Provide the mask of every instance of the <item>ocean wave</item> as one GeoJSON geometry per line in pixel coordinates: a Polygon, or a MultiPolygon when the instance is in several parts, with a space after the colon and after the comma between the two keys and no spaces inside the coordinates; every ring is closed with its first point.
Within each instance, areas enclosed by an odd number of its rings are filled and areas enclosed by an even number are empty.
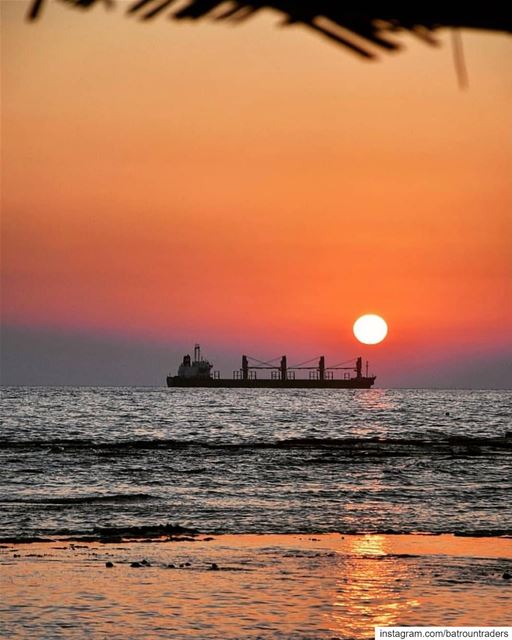
{"type": "Polygon", "coordinates": [[[452,530],[448,528],[443,528],[430,531],[422,531],[406,528],[364,528],[350,527],[334,531],[320,530],[306,527],[298,530],[275,528],[277,529],[245,530],[217,529],[210,531],[173,524],[158,524],[156,525],[124,526],[94,527],[89,529],[63,529],[51,531],[41,531],[36,533],[22,532],[14,536],[0,536],[0,544],[17,544],[37,542],[106,543],[119,543],[137,541],[189,541],[212,540],[211,536],[222,535],[257,535],[274,534],[315,535],[329,533],[335,533],[342,536],[349,535],[414,535],[429,536],[452,535],[457,537],[496,538],[512,539],[512,530],[500,528],[480,528],[460,530],[452,530]]]}
{"type": "Polygon", "coordinates": [[[103,441],[88,439],[55,439],[26,441],[4,439],[0,441],[0,448],[4,451],[44,451],[50,454],[57,454],[78,451],[99,455],[117,454],[143,451],[201,449],[213,450],[246,451],[266,449],[287,450],[303,449],[318,450],[328,450],[355,455],[366,455],[371,454],[383,456],[443,453],[448,454],[481,455],[500,451],[507,452],[512,451],[512,437],[508,434],[503,436],[489,437],[451,436],[420,438],[389,438],[375,437],[359,438],[355,437],[337,438],[328,438],[302,437],[268,441],[243,441],[233,442],[202,440],[156,439],[143,439],[114,441],[103,441]]]}
{"type": "Polygon", "coordinates": [[[136,502],[154,499],[154,496],[143,493],[133,493],[131,494],[116,494],[94,495],[67,497],[45,498],[18,498],[0,499],[0,504],[12,504],[65,505],[78,505],[98,503],[117,503],[136,502]]]}
{"type": "Polygon", "coordinates": [[[53,531],[41,531],[36,534],[22,533],[16,536],[10,536],[0,537],[0,543],[9,544],[53,541],[118,543],[122,541],[167,539],[174,540],[195,540],[200,532],[196,529],[175,524],[160,524],[133,526],[98,526],[85,530],[62,529],[53,531]]]}

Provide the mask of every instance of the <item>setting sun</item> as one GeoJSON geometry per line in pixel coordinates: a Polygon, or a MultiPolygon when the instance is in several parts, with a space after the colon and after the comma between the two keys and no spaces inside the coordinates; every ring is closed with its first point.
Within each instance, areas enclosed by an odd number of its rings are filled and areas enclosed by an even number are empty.
{"type": "Polygon", "coordinates": [[[358,318],[353,325],[353,331],[356,338],[361,342],[365,344],[376,344],[381,342],[386,336],[388,332],[388,328],[387,324],[383,318],[374,314],[367,314],[358,318]]]}

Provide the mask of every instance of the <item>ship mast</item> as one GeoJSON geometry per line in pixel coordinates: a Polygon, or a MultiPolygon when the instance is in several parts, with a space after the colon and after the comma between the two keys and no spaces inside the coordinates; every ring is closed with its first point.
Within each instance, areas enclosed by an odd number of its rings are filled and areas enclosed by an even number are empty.
{"type": "Polygon", "coordinates": [[[242,379],[244,380],[248,380],[249,378],[249,368],[248,359],[246,355],[242,355],[242,379]]]}
{"type": "Polygon", "coordinates": [[[287,380],[287,359],[285,355],[283,355],[281,359],[280,369],[281,375],[281,380],[287,380]]]}
{"type": "Polygon", "coordinates": [[[319,379],[322,381],[326,380],[325,379],[325,358],[323,355],[320,357],[318,369],[319,373],[319,379]]]}

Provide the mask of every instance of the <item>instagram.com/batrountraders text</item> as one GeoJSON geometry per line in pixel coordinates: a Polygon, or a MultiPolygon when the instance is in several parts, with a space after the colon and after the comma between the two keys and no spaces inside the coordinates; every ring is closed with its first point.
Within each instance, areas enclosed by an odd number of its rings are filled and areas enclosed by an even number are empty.
{"type": "Polygon", "coordinates": [[[415,639],[419,640],[436,639],[447,640],[452,639],[456,640],[469,639],[512,639],[512,627],[375,627],[375,640],[397,639],[404,640],[415,639]]]}

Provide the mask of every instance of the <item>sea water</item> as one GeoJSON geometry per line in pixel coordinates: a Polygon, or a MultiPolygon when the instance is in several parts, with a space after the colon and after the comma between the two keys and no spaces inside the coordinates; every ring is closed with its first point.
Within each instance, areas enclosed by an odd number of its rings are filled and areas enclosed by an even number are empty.
{"type": "Polygon", "coordinates": [[[213,533],[295,533],[299,532],[452,533],[463,535],[512,535],[512,391],[199,389],[133,388],[34,388],[10,387],[2,390],[2,425],[0,433],[0,539],[55,535],[88,534],[134,527],[144,528],[171,523],[213,533]]]}

